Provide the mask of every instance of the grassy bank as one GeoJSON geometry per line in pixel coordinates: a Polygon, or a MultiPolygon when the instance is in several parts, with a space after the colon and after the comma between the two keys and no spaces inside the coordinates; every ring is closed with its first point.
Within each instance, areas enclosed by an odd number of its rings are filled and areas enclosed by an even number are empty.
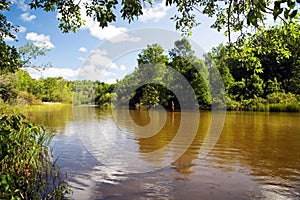
{"type": "Polygon", "coordinates": [[[29,112],[41,111],[54,110],[58,110],[65,107],[71,107],[72,105],[73,104],[68,104],[61,103],[57,104],[43,104],[27,106],[11,106],[7,104],[0,104],[0,112],[3,113],[17,114],[21,113],[25,115],[29,112]]]}
{"type": "Polygon", "coordinates": [[[49,146],[49,144],[55,133],[47,131],[42,127],[31,123],[22,115],[15,113],[25,113],[31,111],[41,111],[47,109],[58,109],[58,107],[67,106],[71,105],[44,105],[24,107],[15,107],[4,105],[0,105],[0,157],[0,199],[64,199],[71,191],[69,185],[65,182],[61,173],[52,156],[49,146]]]}
{"type": "Polygon", "coordinates": [[[259,105],[251,106],[249,109],[249,111],[253,111],[268,112],[300,112],[300,105],[298,104],[270,104],[266,105],[260,104],[259,105]]]}
{"type": "Polygon", "coordinates": [[[270,112],[300,112],[300,104],[299,99],[296,99],[296,96],[292,98],[284,98],[285,96],[281,97],[279,98],[281,99],[274,99],[277,101],[269,101],[265,99],[259,98],[251,99],[240,101],[236,101],[229,99],[227,99],[227,110],[232,111],[249,111],[270,112]]]}

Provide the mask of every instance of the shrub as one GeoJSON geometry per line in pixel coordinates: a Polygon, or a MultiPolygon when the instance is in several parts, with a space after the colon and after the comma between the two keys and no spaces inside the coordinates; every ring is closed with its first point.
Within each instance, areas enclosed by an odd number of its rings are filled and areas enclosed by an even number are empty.
{"type": "Polygon", "coordinates": [[[287,104],[286,107],[285,111],[286,110],[288,112],[299,112],[300,111],[300,107],[299,104],[287,104]]]}
{"type": "Polygon", "coordinates": [[[52,159],[49,149],[49,143],[53,135],[54,134],[47,133],[42,127],[34,125],[26,121],[24,116],[19,115],[2,115],[0,118],[0,193],[0,199],[62,199],[64,195],[70,193],[70,188],[62,179],[60,173],[52,159]]]}
{"type": "Polygon", "coordinates": [[[294,104],[288,103],[290,104],[270,104],[269,107],[270,112],[299,112],[300,110],[300,105],[298,104],[294,104]]]}
{"type": "Polygon", "coordinates": [[[275,92],[277,93],[272,93],[268,95],[267,94],[267,99],[268,103],[273,104],[279,104],[277,103],[281,104],[292,103],[292,104],[297,103],[297,96],[295,94],[289,93],[279,92],[275,92]]]}
{"type": "Polygon", "coordinates": [[[17,103],[17,104],[21,106],[36,105],[42,104],[42,101],[37,99],[36,98],[33,94],[25,92],[21,92],[18,94],[17,103]]]}

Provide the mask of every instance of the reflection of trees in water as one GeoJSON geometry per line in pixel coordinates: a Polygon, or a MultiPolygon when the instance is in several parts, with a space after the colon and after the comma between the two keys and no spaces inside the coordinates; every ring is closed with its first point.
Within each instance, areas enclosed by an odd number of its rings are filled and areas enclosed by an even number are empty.
{"type": "MultiPolygon", "coordinates": [[[[217,166],[231,170],[236,170],[235,167],[250,168],[253,175],[264,176],[278,176],[284,179],[298,180],[300,169],[299,161],[300,159],[300,135],[298,133],[300,129],[298,121],[299,116],[296,114],[253,113],[227,113],[226,122],[218,142],[208,157],[203,159],[206,163],[216,163],[215,167],[217,166]]],[[[118,125],[121,129],[128,130],[127,134],[133,133],[137,144],[139,153],[144,154],[157,150],[169,144],[177,133],[180,122],[180,112],[173,113],[167,112],[166,122],[163,128],[156,134],[148,138],[139,138],[134,125],[128,121],[133,120],[137,125],[144,126],[150,124],[150,119],[148,111],[140,110],[129,110],[132,119],[128,119],[124,112],[127,110],[117,110],[118,120],[118,125]]],[[[34,123],[42,124],[47,127],[60,127],[60,130],[64,130],[67,122],[73,120],[72,110],[76,113],[76,121],[80,115],[80,120],[88,120],[96,116],[99,122],[104,119],[110,120],[114,120],[110,110],[100,110],[94,107],[88,107],[74,108],[66,106],[58,106],[54,110],[52,106],[42,111],[34,111],[26,113],[34,123]]],[[[192,143],[185,153],[178,159],[173,162],[172,164],[178,172],[186,174],[192,173],[191,167],[198,163],[202,162],[199,158],[199,151],[202,145],[203,139],[209,126],[211,116],[211,112],[201,112],[198,132],[192,143]]],[[[162,157],[157,157],[150,160],[152,162],[163,160],[167,156],[172,156],[175,147],[168,148],[168,152],[156,155],[162,157]]],[[[153,111],[152,121],[156,124],[155,120],[160,120],[160,111],[153,111]]],[[[190,121],[194,120],[191,116],[190,121]]],[[[148,157],[140,157],[146,159],[148,157]]]]}
{"type": "MultiPolygon", "coordinates": [[[[199,159],[199,151],[203,144],[203,140],[210,125],[211,119],[211,112],[201,112],[198,132],[192,143],[182,156],[172,162],[172,168],[180,175],[184,175],[183,178],[192,179],[188,174],[199,175],[203,173],[210,173],[210,169],[218,169],[225,173],[236,172],[237,176],[242,174],[252,178],[260,184],[269,186],[271,184],[281,189],[277,191],[281,195],[282,189],[291,192],[300,191],[299,184],[300,180],[299,176],[300,172],[300,135],[299,114],[288,113],[255,113],[231,112],[227,113],[226,120],[222,133],[214,149],[204,159],[199,159]],[[208,169],[209,172],[201,172],[200,169],[208,169]]],[[[135,126],[128,121],[133,120],[137,125],[145,126],[150,123],[150,118],[147,111],[141,110],[130,110],[129,112],[132,119],[128,119],[127,115],[124,114],[126,110],[115,110],[118,117],[117,126],[129,136],[125,138],[116,138],[116,140],[129,140],[125,145],[133,145],[131,150],[136,151],[138,156],[150,165],[158,165],[164,160],[173,156],[175,151],[180,145],[173,145],[165,151],[152,158],[142,155],[152,152],[169,144],[174,138],[178,130],[180,123],[180,112],[171,113],[167,112],[166,122],[161,130],[153,136],[148,138],[140,138],[135,126]]],[[[56,110],[37,111],[29,113],[34,122],[43,124],[49,127],[65,127],[68,121],[73,120],[72,111],[72,107],[63,107],[56,110]]],[[[73,108],[73,112],[77,112],[75,120],[84,120],[88,121],[96,116],[99,123],[110,121],[111,123],[115,122],[110,110],[102,110],[92,107],[73,108]]],[[[161,111],[152,111],[152,119],[154,124],[161,119],[161,111]]],[[[192,114],[188,120],[194,121],[192,114]]],[[[103,126],[108,128],[111,126],[103,126]]]]}
{"type": "MultiPolygon", "coordinates": [[[[193,173],[191,169],[191,167],[195,165],[194,160],[195,160],[199,159],[199,155],[201,146],[210,124],[211,117],[211,113],[209,112],[201,112],[200,117],[200,121],[197,134],[192,143],[182,156],[172,163],[173,166],[175,166],[176,171],[182,174],[189,174],[193,173]]],[[[193,120],[192,118],[189,120],[193,120]]]]}
{"type": "Polygon", "coordinates": [[[219,167],[226,168],[231,171],[239,171],[248,175],[253,176],[255,180],[263,184],[276,186],[278,191],[276,193],[280,194],[279,188],[283,187],[286,192],[292,188],[299,191],[300,155],[300,134],[298,134],[300,129],[299,120],[299,115],[291,113],[234,113],[227,113],[226,121],[218,143],[215,149],[211,152],[212,162],[219,164],[219,167]]]}
{"type": "Polygon", "coordinates": [[[52,106],[47,106],[43,107],[39,110],[25,111],[25,115],[32,121],[37,124],[39,124],[47,128],[59,128],[61,133],[63,133],[68,121],[72,121],[73,118],[72,113],[72,107],[68,105],[50,105],[52,106]]]}
{"type": "MultiPolygon", "coordinates": [[[[162,129],[152,136],[145,138],[141,138],[135,125],[146,126],[153,122],[155,124],[162,119],[161,115],[163,111],[153,110],[155,111],[139,110],[129,110],[132,119],[127,119],[125,113],[124,115],[125,110],[118,110],[116,115],[118,115],[118,125],[132,131],[138,144],[138,149],[142,159],[153,164],[162,162],[165,160],[174,158],[174,162],[172,164],[178,173],[187,174],[191,173],[190,168],[194,165],[193,160],[198,159],[201,145],[210,124],[211,112],[205,112],[200,114],[200,122],[197,134],[192,143],[184,153],[177,159],[178,152],[187,147],[185,146],[188,142],[187,137],[194,137],[188,126],[183,129],[186,131],[182,136],[178,136],[178,131],[181,121],[181,112],[167,112],[167,116],[166,121],[162,129]],[[146,155],[150,153],[158,150],[169,145],[171,146],[165,150],[166,151],[155,154],[155,158],[146,155]],[[175,136],[179,137],[178,142],[170,145],[175,136]],[[132,120],[135,124],[129,122],[132,120]]],[[[185,122],[190,122],[190,126],[194,126],[193,122],[195,121],[193,112],[184,114],[185,122]]]]}

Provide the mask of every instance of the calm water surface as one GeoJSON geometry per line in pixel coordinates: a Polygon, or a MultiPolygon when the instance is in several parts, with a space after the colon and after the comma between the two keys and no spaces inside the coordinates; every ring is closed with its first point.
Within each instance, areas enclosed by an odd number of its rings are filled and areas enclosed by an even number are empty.
{"type": "MultiPolygon", "coordinates": [[[[300,113],[263,113],[241,112],[227,112],[224,127],[217,143],[212,151],[204,158],[199,157],[200,149],[211,122],[211,112],[200,112],[200,124],[196,135],[192,143],[183,155],[169,165],[157,170],[141,173],[128,173],[126,169],[136,163],[135,156],[142,160],[146,167],[153,166],[159,166],[161,162],[173,156],[175,151],[181,148],[181,143],[174,144],[163,153],[152,157],[142,157],[146,154],[161,149],[170,143],[177,133],[181,117],[180,113],[166,113],[162,111],[142,111],[134,110],[130,111],[130,116],[137,125],[145,126],[150,123],[151,119],[154,124],[165,120],[164,126],[157,134],[147,138],[139,137],[136,129],[125,115],[125,110],[117,110],[113,116],[110,110],[106,111],[91,107],[68,108],[31,113],[33,120],[50,128],[55,128],[57,132],[52,144],[54,155],[59,157],[58,162],[63,172],[67,172],[69,182],[74,190],[73,199],[191,199],[300,199],[300,113]],[[126,157],[126,152],[133,152],[133,156],[126,157]],[[127,162],[121,162],[125,155],[127,162]],[[118,116],[116,121],[114,116],[118,116]]],[[[195,113],[190,112],[187,116],[191,124],[195,121],[195,113]]]]}

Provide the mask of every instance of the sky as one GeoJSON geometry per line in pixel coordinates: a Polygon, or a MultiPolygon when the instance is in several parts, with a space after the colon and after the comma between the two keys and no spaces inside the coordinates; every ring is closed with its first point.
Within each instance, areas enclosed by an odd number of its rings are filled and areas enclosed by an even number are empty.
{"type": "MultiPolygon", "coordinates": [[[[19,31],[16,35],[18,41],[13,41],[6,37],[6,42],[17,47],[24,45],[28,42],[48,50],[47,55],[36,60],[34,64],[39,65],[50,62],[52,67],[39,72],[32,69],[28,70],[31,76],[35,78],[45,77],[56,77],[61,76],[68,80],[83,79],[98,80],[110,83],[122,78],[127,74],[132,72],[137,65],[136,61],[138,53],[149,44],[157,43],[163,46],[167,50],[171,49],[176,39],[180,39],[181,33],[175,29],[175,23],[170,19],[176,11],[176,8],[165,7],[165,1],[159,2],[152,7],[143,10],[144,15],[129,24],[129,23],[117,17],[117,22],[112,23],[107,27],[103,29],[98,26],[98,23],[83,15],[87,23],[75,33],[64,33],[58,28],[59,22],[57,13],[53,12],[45,12],[41,10],[33,10],[29,9],[27,0],[13,0],[13,4],[10,7],[10,11],[5,13],[9,21],[15,25],[19,26],[19,31]]],[[[198,19],[202,24],[193,29],[193,34],[190,38],[192,42],[196,55],[200,55],[223,43],[228,39],[222,33],[210,28],[213,21],[211,18],[199,15],[198,19]]]]}

